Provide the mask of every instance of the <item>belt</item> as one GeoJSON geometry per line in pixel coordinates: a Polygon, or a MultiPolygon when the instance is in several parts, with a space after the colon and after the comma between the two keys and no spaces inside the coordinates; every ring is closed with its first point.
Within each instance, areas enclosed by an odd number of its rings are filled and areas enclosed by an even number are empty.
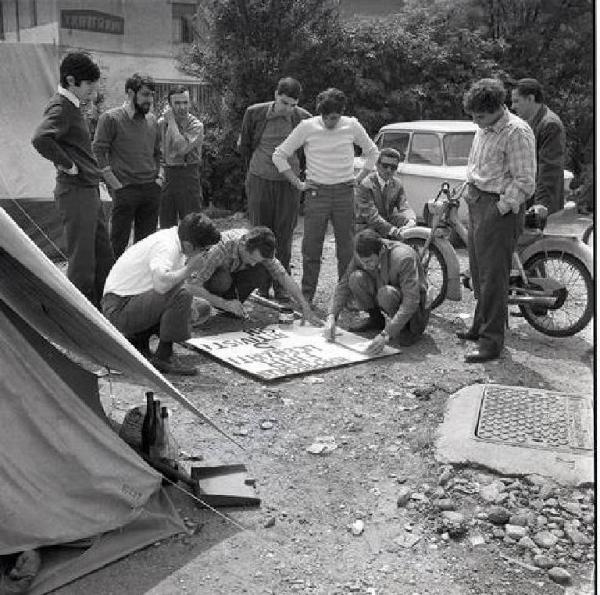
{"type": "Polygon", "coordinates": [[[178,164],[170,165],[168,164],[164,166],[165,168],[172,169],[186,168],[189,167],[198,166],[200,165],[199,161],[194,163],[190,163],[178,164]]]}

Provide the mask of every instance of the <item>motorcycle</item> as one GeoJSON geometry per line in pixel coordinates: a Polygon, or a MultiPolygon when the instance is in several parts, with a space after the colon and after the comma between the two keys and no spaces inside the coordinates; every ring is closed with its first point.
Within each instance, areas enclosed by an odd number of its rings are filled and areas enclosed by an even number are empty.
{"type": "MultiPolygon", "coordinates": [[[[555,234],[544,231],[547,220],[547,210],[540,205],[529,208],[525,217],[525,228],[520,237],[514,254],[510,278],[508,303],[518,305],[521,314],[533,328],[549,336],[560,337],[572,336],[586,327],[592,318],[594,301],[593,266],[593,251],[575,235],[555,234]]],[[[462,298],[461,280],[464,288],[470,288],[470,274],[461,271],[457,255],[449,240],[451,233],[455,234],[467,245],[467,230],[457,216],[461,197],[466,188],[465,183],[451,191],[449,183],[444,182],[436,198],[428,202],[431,227],[413,227],[403,232],[403,241],[413,247],[419,254],[431,288],[431,308],[436,308],[447,299],[458,301],[462,298]]]]}

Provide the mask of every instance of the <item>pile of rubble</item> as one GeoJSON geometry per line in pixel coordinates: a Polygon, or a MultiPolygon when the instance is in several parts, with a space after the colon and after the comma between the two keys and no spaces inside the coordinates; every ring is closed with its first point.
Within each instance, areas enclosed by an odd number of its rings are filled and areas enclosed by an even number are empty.
{"type": "Polygon", "coordinates": [[[517,555],[521,565],[544,570],[553,581],[565,585],[571,584],[572,578],[568,569],[575,564],[594,560],[595,523],[594,494],[591,488],[575,490],[562,487],[538,476],[528,476],[524,478],[504,477],[498,478],[488,474],[463,471],[453,472],[450,467],[444,467],[436,486],[422,485],[418,491],[402,486],[398,492],[398,506],[415,508],[430,518],[443,541],[466,538],[473,547],[494,541],[510,549],[512,555],[517,555]]]}

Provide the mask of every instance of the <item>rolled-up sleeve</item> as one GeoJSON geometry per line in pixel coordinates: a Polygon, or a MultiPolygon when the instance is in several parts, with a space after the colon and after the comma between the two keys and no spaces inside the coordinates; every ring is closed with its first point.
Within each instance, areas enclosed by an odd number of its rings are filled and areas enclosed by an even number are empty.
{"type": "Polygon", "coordinates": [[[362,149],[365,161],[364,165],[364,169],[372,170],[375,166],[379,155],[379,151],[377,147],[358,120],[353,120],[354,143],[362,149]]]}
{"type": "Polygon", "coordinates": [[[272,160],[278,171],[282,173],[292,168],[288,161],[293,154],[304,145],[306,139],[307,127],[304,120],[297,125],[283,142],[275,150],[272,156],[272,160]]]}
{"type": "Polygon", "coordinates": [[[527,128],[515,128],[509,135],[506,151],[507,167],[510,179],[504,191],[504,199],[506,203],[518,205],[522,204],[532,196],[535,190],[536,164],[535,138],[533,132],[527,128]]]}

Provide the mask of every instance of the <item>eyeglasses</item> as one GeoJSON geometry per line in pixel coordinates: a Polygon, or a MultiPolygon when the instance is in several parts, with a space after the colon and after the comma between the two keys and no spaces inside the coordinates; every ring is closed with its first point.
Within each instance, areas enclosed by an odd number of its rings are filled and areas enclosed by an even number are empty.
{"type": "Polygon", "coordinates": [[[394,171],[397,169],[398,165],[397,163],[387,163],[381,162],[378,164],[381,168],[386,169],[393,171],[394,171]]]}

